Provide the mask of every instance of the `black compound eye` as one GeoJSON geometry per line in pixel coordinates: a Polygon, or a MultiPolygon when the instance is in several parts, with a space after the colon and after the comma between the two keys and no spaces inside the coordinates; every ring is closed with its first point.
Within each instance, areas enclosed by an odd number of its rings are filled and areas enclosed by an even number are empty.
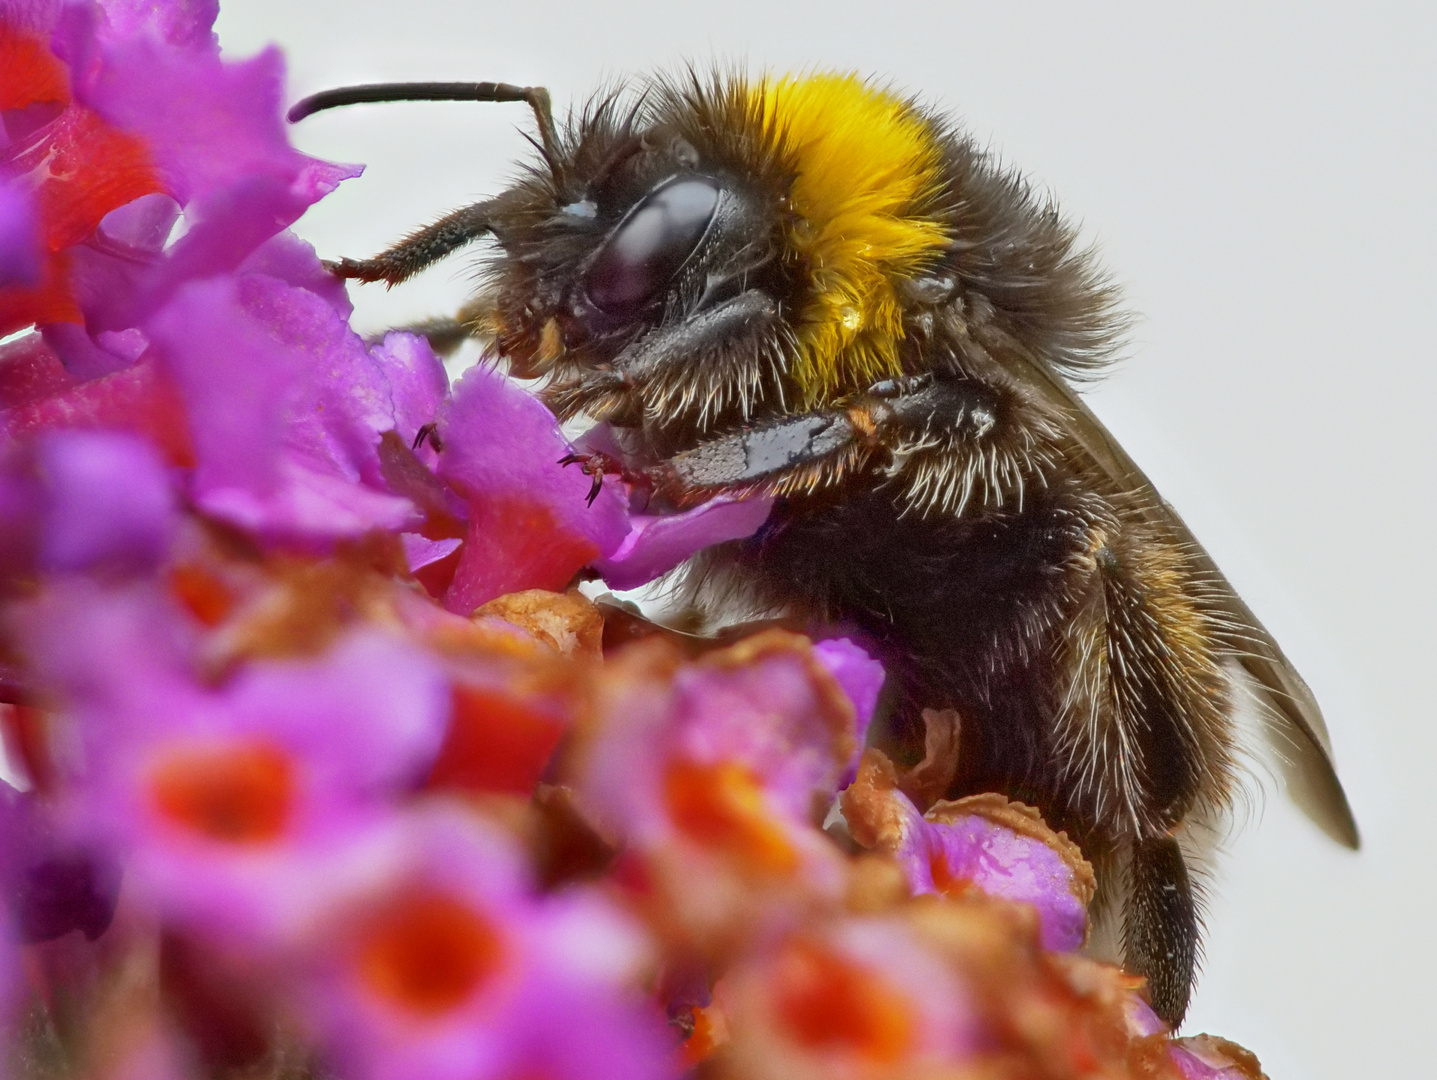
{"type": "Polygon", "coordinates": [[[587,297],[596,308],[608,314],[625,314],[655,297],[671,281],[695,249],[713,217],[721,192],[717,183],[709,178],[688,177],[669,181],[643,199],[621,221],[592,261],[584,280],[587,297]]]}

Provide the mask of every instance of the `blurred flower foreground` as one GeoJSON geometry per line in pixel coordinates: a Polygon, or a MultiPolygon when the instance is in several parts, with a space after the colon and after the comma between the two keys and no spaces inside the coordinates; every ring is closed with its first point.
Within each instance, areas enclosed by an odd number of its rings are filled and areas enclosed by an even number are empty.
{"type": "Polygon", "coordinates": [[[207,0],[0,1],[0,719],[13,781],[0,787],[0,1009],[6,1074],[18,1078],[334,1077],[338,1080],[650,1080],[694,1074],[727,1078],[1259,1077],[1252,1055],[1216,1038],[1169,1039],[1122,971],[1080,957],[1094,881],[1077,848],[1023,807],[991,795],[929,806],[947,719],[931,714],[934,759],[905,775],[861,741],[884,674],[855,644],[766,631],[723,648],[695,649],[566,589],[586,566],[619,588],[655,579],[700,546],[753,533],[768,507],[719,501],[678,516],[646,518],[630,491],[558,464],[571,449],[542,405],[492,370],[473,368],[453,385],[424,341],[401,333],[368,345],[349,328],[346,292],[287,226],[359,169],[310,159],[289,147],[281,120],[284,68],[275,50],[240,63],[221,60],[207,0]]]}

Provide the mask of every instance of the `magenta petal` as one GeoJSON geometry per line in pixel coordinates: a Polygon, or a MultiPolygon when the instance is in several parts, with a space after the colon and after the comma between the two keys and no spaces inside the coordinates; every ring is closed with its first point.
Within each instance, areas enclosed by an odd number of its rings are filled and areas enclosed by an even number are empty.
{"type": "Polygon", "coordinates": [[[855,755],[848,780],[852,779],[851,770],[855,768],[877,705],[878,697],[886,677],[882,664],[846,637],[820,641],[813,646],[815,654],[834,676],[855,708],[856,746],[855,755]]]}
{"type": "Polygon", "coordinates": [[[677,566],[699,550],[718,543],[750,536],[760,528],[771,511],[773,499],[764,497],[737,500],[724,495],[684,512],[670,515],[633,515],[629,533],[612,555],[597,560],[593,565],[613,589],[632,589],[653,580],[677,566]]]}
{"type": "Polygon", "coordinates": [[[76,323],[53,323],[42,328],[42,334],[46,343],[63,364],[66,371],[83,381],[98,379],[130,367],[136,357],[107,349],[88,333],[84,326],[76,323]]]}
{"type": "Polygon", "coordinates": [[[286,178],[262,175],[244,179],[208,199],[204,210],[189,215],[198,219],[191,228],[146,275],[144,294],[139,298],[140,312],[147,312],[164,303],[175,289],[187,281],[231,271],[302,213],[304,209],[333,190],[343,179],[359,175],[361,167],[335,165],[308,159],[293,183],[286,178]]]}
{"type": "MultiPolygon", "coordinates": [[[[424,338],[409,333],[390,332],[381,343],[370,348],[370,356],[380,369],[388,384],[392,406],[393,428],[406,445],[412,445],[420,428],[434,421],[449,390],[448,376],[442,363],[424,338]]],[[[433,457],[432,449],[422,446],[418,452],[433,457]]]]}
{"type": "Polygon", "coordinates": [[[581,567],[617,548],[629,531],[626,503],[612,485],[604,484],[590,504],[591,479],[578,468],[559,464],[572,450],[554,417],[537,399],[499,373],[482,366],[470,370],[459,381],[438,422],[443,448],[436,470],[467,502],[471,524],[445,604],[450,610],[465,614],[502,593],[533,588],[562,589],[581,567]]]}
{"type": "Polygon", "coordinates": [[[92,846],[70,841],[58,834],[51,819],[50,807],[32,793],[20,794],[0,780],[0,885],[20,939],[27,942],[50,941],[78,928],[92,942],[110,926],[118,898],[121,872],[114,858],[92,846]]]}
{"type": "Polygon", "coordinates": [[[1166,1034],[1168,1029],[1165,1024],[1156,1014],[1148,1003],[1134,993],[1129,993],[1124,1002],[1124,1012],[1129,1034],[1134,1037],[1145,1037],[1157,1034],[1166,1034]]]}
{"type": "Polygon", "coordinates": [[[431,540],[416,533],[407,532],[399,534],[408,566],[411,573],[441,560],[451,554],[458,548],[462,541],[456,538],[431,540]]]}
{"type": "Polygon", "coordinates": [[[54,28],[61,6],[61,0],[7,0],[0,8],[3,12],[7,23],[16,29],[39,35],[48,33],[54,28]]]}
{"type": "Polygon", "coordinates": [[[160,4],[152,0],[105,0],[103,5],[110,27],[119,36],[125,37],[153,30],[172,46],[200,50],[214,50],[218,40],[212,29],[219,10],[218,0],[168,0],[160,4]]]}
{"type": "Polygon", "coordinates": [[[97,570],[109,573],[131,573],[151,570],[165,557],[176,522],[176,509],[167,472],[151,444],[130,435],[107,431],[59,430],[46,432],[11,455],[0,473],[0,570],[7,574],[29,575],[38,570],[65,572],[97,570]]]}
{"type": "Polygon", "coordinates": [[[479,366],[467,371],[457,384],[440,421],[444,449],[438,471],[460,491],[478,502],[491,498],[517,498],[542,504],[553,513],[556,524],[567,532],[589,539],[605,554],[615,551],[628,532],[627,517],[620,495],[605,484],[591,505],[587,502],[592,482],[579,468],[560,465],[560,459],[573,451],[551,412],[526,390],[487,366],[479,366]]]}
{"type": "Polygon", "coordinates": [[[203,217],[210,198],[252,178],[273,178],[303,194],[302,178],[309,159],[289,146],[282,120],[283,60],[273,47],[251,60],[226,65],[212,51],[179,51],[146,34],[101,44],[102,63],[92,82],[82,88],[84,101],[111,124],[144,137],[171,194],[184,205],[197,204],[203,217]]]}
{"type": "Polygon", "coordinates": [[[308,756],[327,782],[342,786],[354,796],[379,796],[409,789],[423,777],[439,750],[450,708],[448,685],[433,658],[408,641],[366,628],[340,640],[328,653],[314,660],[257,663],[239,674],[223,693],[241,728],[270,731],[308,756]]]}
{"type": "Polygon", "coordinates": [[[14,184],[0,180],[0,287],[11,285],[32,285],[38,282],[42,261],[42,253],[38,220],[30,193],[14,184]]]}
{"type": "MultiPolygon", "coordinates": [[[[92,331],[122,330],[134,326],[137,296],[151,269],[153,256],[141,255],[137,259],[130,257],[128,252],[117,252],[89,242],[73,246],[68,252],[70,266],[69,283],[77,302],[85,316],[85,327],[92,331]]],[[[67,358],[67,368],[74,370],[74,366],[67,358]]]]}
{"type": "Polygon", "coordinates": [[[1169,1056],[1185,1080],[1251,1080],[1251,1073],[1241,1068],[1226,1055],[1216,1042],[1203,1035],[1176,1041],[1168,1047],[1169,1056]]]}
{"type": "MultiPolygon", "coordinates": [[[[282,120],[283,61],[274,48],[249,61],[227,64],[210,48],[178,50],[152,34],[141,33],[123,39],[101,34],[90,78],[77,81],[76,94],[108,122],[144,138],[170,194],[185,205],[189,231],[147,277],[142,311],[162,304],[172,290],[188,279],[231,270],[263,243],[297,219],[306,208],[360,169],[317,161],[290,147],[282,120]]],[[[201,3],[190,25],[196,28],[205,20],[201,3]]],[[[86,43],[78,30],[69,35],[80,47],[86,43]]]]}
{"type": "Polygon", "coordinates": [[[316,254],[313,246],[287,230],[276,235],[251,254],[239,267],[240,274],[258,274],[280,279],[290,285],[304,289],[324,299],[342,319],[348,320],[354,310],[343,281],[326,270],[316,254]]]}
{"type": "Polygon", "coordinates": [[[117,250],[129,258],[136,259],[158,254],[163,248],[180,214],[179,204],[170,196],[160,193],[152,193],[138,198],[108,213],[100,222],[97,238],[105,248],[117,250]]]}
{"type": "Polygon", "coordinates": [[[272,278],[218,279],[186,285],[147,325],[188,405],[195,454],[194,499],[202,509],[270,540],[308,545],[321,544],[376,528],[399,529],[413,517],[413,505],[384,491],[377,456],[378,435],[391,424],[387,388],[360,341],[323,299],[272,278]]]}
{"type": "MultiPolygon", "coordinates": [[[[542,1077],[546,1080],[670,1080],[675,1076],[671,1039],[660,1014],[636,994],[622,986],[597,984],[562,968],[539,988],[513,1037],[509,1075],[542,1077]]],[[[593,926],[589,934],[613,934],[609,926],[593,926]]]]}
{"type": "Polygon", "coordinates": [[[179,204],[167,195],[154,193],[135,200],[107,214],[92,237],[68,250],[70,264],[69,285],[85,317],[85,327],[99,340],[103,331],[120,331],[134,326],[137,300],[154,275],[154,266],[179,215],[179,204]]]}

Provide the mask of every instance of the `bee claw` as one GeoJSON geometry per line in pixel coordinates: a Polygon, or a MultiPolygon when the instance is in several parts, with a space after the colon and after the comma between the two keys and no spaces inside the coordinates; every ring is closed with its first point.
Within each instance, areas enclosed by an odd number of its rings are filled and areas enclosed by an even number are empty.
{"type": "Polygon", "coordinates": [[[561,458],[558,463],[563,466],[578,464],[584,473],[592,478],[591,488],[587,496],[587,505],[592,506],[601,491],[603,478],[606,472],[615,471],[613,464],[605,455],[597,453],[591,454],[570,453],[561,458]]]}

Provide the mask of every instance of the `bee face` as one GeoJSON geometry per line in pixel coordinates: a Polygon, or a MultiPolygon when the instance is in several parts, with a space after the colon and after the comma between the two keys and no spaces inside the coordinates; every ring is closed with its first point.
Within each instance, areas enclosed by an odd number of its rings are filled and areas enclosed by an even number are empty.
{"type": "MultiPolygon", "coordinates": [[[[1185,1011],[1198,953],[1198,907],[1182,850],[1190,824],[1225,814],[1235,790],[1236,739],[1230,708],[1234,678],[1251,680],[1267,704],[1266,726],[1320,825],[1355,846],[1356,828],[1329,759],[1320,711],[1301,679],[1176,515],[1073,391],[1108,361],[1125,324],[1112,290],[1057,211],[942,120],[852,75],[795,78],[652,81],[629,107],[605,97],[557,133],[540,112],[543,162],[505,194],[455,213],[370,261],[338,263],[340,275],[393,283],[482,234],[493,234],[500,250],[483,268],[484,324],[517,374],[546,377],[545,398],[561,418],[584,414],[632,434],[635,477],[677,503],[763,492],[777,503],[759,535],[703,552],[689,569],[690,598],[701,607],[737,597],[754,613],[788,615],[860,635],[885,663],[896,690],[889,749],[922,758],[924,709],[953,709],[962,726],[948,794],[998,790],[1031,803],[1083,844],[1120,913],[1127,963],[1150,980],[1158,1013],[1175,1024],[1185,1011]]],[[[493,100],[537,100],[532,89],[487,85],[493,100]]]]}

